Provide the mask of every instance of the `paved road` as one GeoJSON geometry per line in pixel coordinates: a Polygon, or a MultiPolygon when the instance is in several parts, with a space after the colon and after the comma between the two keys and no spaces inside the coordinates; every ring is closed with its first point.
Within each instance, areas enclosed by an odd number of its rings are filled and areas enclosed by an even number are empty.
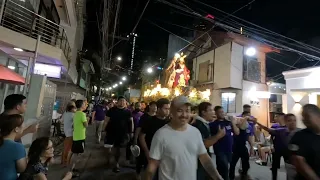
{"type": "MultiPolygon", "coordinates": [[[[77,179],[84,180],[135,180],[135,173],[133,169],[127,168],[122,168],[120,173],[114,173],[107,167],[106,163],[105,150],[102,146],[95,143],[94,139],[93,126],[89,126],[86,144],[86,151],[83,155],[82,160],[75,167],[80,170],[81,176],[77,179]]],[[[252,161],[251,164],[251,168],[249,173],[253,179],[258,180],[271,180],[271,174],[270,167],[264,167],[257,165],[252,161]]],[[[68,169],[61,166],[60,163],[60,157],[57,157],[54,164],[50,166],[49,170],[48,179],[51,180],[56,180],[61,179],[64,173],[66,173],[68,169]]],[[[283,165],[279,172],[278,180],[285,180],[285,171],[283,165]]],[[[61,150],[62,146],[55,148],[61,150]]]]}

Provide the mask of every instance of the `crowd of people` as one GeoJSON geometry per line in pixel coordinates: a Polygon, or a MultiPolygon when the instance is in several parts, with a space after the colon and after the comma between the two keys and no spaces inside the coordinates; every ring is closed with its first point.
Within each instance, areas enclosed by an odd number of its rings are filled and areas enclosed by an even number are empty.
{"type": "MultiPolygon", "coordinates": [[[[115,101],[102,101],[93,106],[88,104],[86,100],[73,100],[67,104],[66,109],[62,116],[62,120],[65,134],[64,147],[61,159],[61,163],[70,170],[62,179],[65,180],[80,176],[76,167],[85,151],[86,130],[91,121],[94,127],[97,145],[103,142],[109,164],[114,157],[113,172],[120,172],[121,147],[126,149],[126,164],[134,164],[136,168],[136,173],[139,178],[143,173],[143,179],[176,180],[201,180],[218,179],[231,180],[235,179],[235,169],[240,158],[241,168],[239,169],[240,179],[249,180],[250,156],[258,155],[257,165],[265,166],[269,163],[267,156],[272,157],[272,163],[271,167],[272,179],[277,179],[277,174],[282,157],[284,161],[288,180],[320,180],[320,110],[316,105],[308,104],[302,107],[302,118],[306,128],[302,129],[297,128],[295,115],[278,113],[276,119],[277,123],[273,124],[270,128],[265,126],[251,114],[251,105],[244,105],[242,113],[237,116],[226,115],[222,106],[215,106],[208,102],[203,102],[198,105],[195,112],[188,98],[180,95],[172,100],[162,98],[154,102],[139,102],[129,105],[125,98],[121,96],[115,101]]],[[[27,134],[36,132],[38,128],[37,122],[24,128],[23,112],[25,112],[27,103],[24,95],[15,94],[7,96],[4,103],[5,110],[0,116],[0,180],[30,180],[34,179],[47,180],[48,165],[52,164],[54,147],[49,137],[40,137],[33,141],[27,154],[25,148],[21,142],[21,137],[27,134]]]]}

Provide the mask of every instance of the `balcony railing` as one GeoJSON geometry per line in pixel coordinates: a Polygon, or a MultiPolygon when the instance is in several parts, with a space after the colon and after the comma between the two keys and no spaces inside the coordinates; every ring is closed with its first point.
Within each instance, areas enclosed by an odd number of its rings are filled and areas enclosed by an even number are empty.
{"type": "Polygon", "coordinates": [[[71,49],[64,28],[57,24],[45,18],[22,6],[18,4],[11,0],[6,0],[4,9],[1,21],[1,26],[2,26],[25,35],[35,39],[37,39],[38,35],[41,35],[41,41],[47,44],[60,48],[63,52],[68,61],[71,60],[71,49]]]}

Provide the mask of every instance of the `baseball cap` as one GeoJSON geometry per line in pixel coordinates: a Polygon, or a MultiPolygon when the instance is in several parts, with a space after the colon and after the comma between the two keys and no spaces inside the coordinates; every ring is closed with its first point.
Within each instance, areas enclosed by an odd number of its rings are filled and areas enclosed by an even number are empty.
{"type": "Polygon", "coordinates": [[[134,157],[138,157],[140,154],[140,150],[139,146],[135,145],[131,145],[130,148],[131,152],[134,157]]]}
{"type": "Polygon", "coordinates": [[[192,105],[188,97],[184,96],[179,96],[175,97],[172,101],[172,106],[176,107],[180,107],[184,105],[190,105],[190,106],[192,105]]]}

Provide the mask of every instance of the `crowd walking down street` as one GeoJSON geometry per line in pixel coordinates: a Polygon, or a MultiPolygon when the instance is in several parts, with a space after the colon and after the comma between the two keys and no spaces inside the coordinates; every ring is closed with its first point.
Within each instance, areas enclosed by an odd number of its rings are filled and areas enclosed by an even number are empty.
{"type": "Polygon", "coordinates": [[[22,126],[24,120],[21,115],[26,107],[25,96],[14,94],[7,97],[5,101],[5,112],[1,115],[0,124],[0,180],[18,180],[75,179],[105,179],[188,180],[217,180],[284,179],[285,177],[289,180],[302,179],[319,179],[319,167],[317,154],[320,150],[318,132],[320,125],[320,110],[317,106],[308,104],[303,107],[302,114],[306,129],[297,129],[295,115],[279,113],[276,119],[278,124],[270,128],[266,127],[251,115],[251,108],[248,104],[243,106],[243,113],[237,116],[229,116],[225,114],[223,107],[213,105],[207,102],[200,103],[196,114],[191,113],[191,102],[187,96],[177,96],[171,100],[164,98],[159,99],[155,102],[151,102],[143,109],[140,103],[136,103],[130,108],[124,96],[119,96],[115,102],[108,102],[102,101],[94,106],[91,113],[87,111],[88,104],[86,100],[77,100],[69,102],[61,119],[64,128],[65,140],[60,146],[54,147],[49,137],[38,137],[32,143],[27,153],[19,140],[24,134],[36,132],[38,128],[37,122],[26,128],[22,126]],[[262,135],[260,129],[271,135],[271,144],[260,143],[262,135]],[[62,155],[54,158],[54,148],[61,149],[62,155]],[[271,159],[267,158],[261,153],[268,153],[271,159]],[[269,146],[270,151],[266,152],[263,148],[269,146]],[[271,168],[266,167],[270,162],[271,168]],[[258,158],[256,161],[251,158],[258,158]],[[89,126],[89,121],[93,122],[89,126]]]}

